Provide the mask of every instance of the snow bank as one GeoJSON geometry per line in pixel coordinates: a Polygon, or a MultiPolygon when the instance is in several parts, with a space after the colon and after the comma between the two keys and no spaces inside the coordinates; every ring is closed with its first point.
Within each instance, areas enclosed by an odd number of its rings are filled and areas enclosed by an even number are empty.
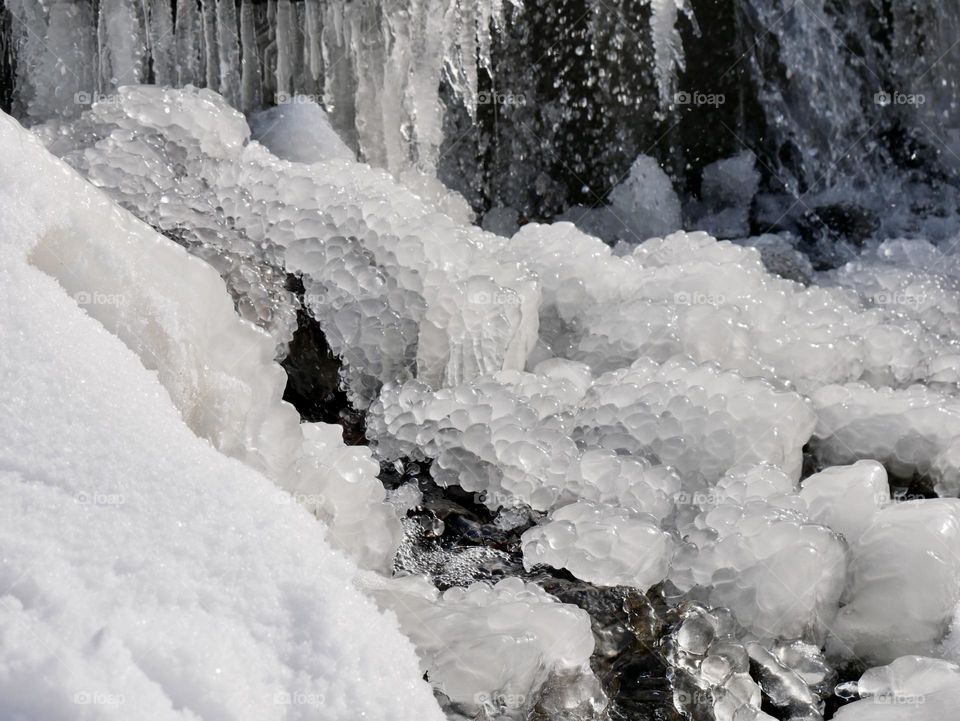
{"type": "Polygon", "coordinates": [[[295,417],[278,403],[278,373],[270,371],[271,341],[238,321],[215,273],[119,209],[46,152],[36,140],[4,115],[0,120],[0,303],[5,309],[0,328],[0,406],[10,410],[0,417],[0,482],[4,499],[0,513],[0,713],[4,718],[297,719],[442,719],[428,687],[421,679],[413,649],[395,625],[354,588],[355,567],[331,549],[322,526],[258,471],[277,472],[284,456],[303,444],[295,417]],[[229,460],[214,445],[246,461],[229,460]]]}

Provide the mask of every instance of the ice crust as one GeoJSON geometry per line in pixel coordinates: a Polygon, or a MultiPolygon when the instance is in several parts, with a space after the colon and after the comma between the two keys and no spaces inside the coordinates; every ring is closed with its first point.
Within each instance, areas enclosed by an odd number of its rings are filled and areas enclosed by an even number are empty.
{"type": "MultiPolygon", "coordinates": [[[[358,569],[333,547],[337,523],[328,531],[271,481],[282,482],[299,449],[351,473],[351,457],[337,457],[332,437],[324,449],[299,436],[297,413],[278,401],[283,379],[272,364],[272,340],[238,318],[216,272],[137,221],[43,149],[41,143],[4,114],[0,124],[0,302],[5,310],[0,326],[0,482],[4,499],[0,513],[0,717],[7,719],[336,719],[360,717],[385,721],[444,718],[419,672],[413,647],[390,619],[354,587],[358,569]]],[[[365,476],[369,455],[355,470],[365,476]]]]}

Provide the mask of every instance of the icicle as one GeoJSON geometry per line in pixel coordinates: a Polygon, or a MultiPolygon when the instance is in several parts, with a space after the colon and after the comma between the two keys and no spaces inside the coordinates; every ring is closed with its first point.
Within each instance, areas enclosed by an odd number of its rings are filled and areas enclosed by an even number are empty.
{"type": "Polygon", "coordinates": [[[205,67],[205,82],[207,87],[215,90],[219,90],[219,55],[217,46],[216,31],[217,26],[216,15],[216,0],[202,0],[203,42],[204,50],[203,54],[205,67]]]}
{"type": "Polygon", "coordinates": [[[238,34],[238,25],[235,0],[217,0],[217,40],[219,52],[219,65],[220,77],[219,82],[220,92],[229,103],[235,107],[239,106],[240,98],[240,48],[238,34]]]}
{"type": "Polygon", "coordinates": [[[307,52],[309,73],[315,81],[319,81],[323,76],[322,31],[322,9],[320,5],[320,0],[304,0],[305,20],[305,47],[307,52]]]}
{"type": "Polygon", "coordinates": [[[144,41],[141,31],[141,21],[135,5],[131,0],[101,0],[98,28],[100,54],[100,85],[102,93],[111,93],[119,86],[137,84],[141,82],[144,41]]]}
{"type": "Polygon", "coordinates": [[[650,26],[655,58],[655,74],[661,106],[666,107],[673,105],[678,70],[682,70],[684,66],[682,42],[676,26],[679,11],[682,10],[690,16],[690,11],[684,0],[649,0],[651,12],[650,26]]]}
{"type": "Polygon", "coordinates": [[[175,82],[176,75],[174,67],[173,49],[174,39],[173,19],[169,0],[150,0],[147,9],[147,36],[149,43],[154,83],[164,85],[169,85],[175,82]]]}
{"type": "Polygon", "coordinates": [[[293,92],[294,55],[296,50],[294,19],[294,10],[290,0],[280,0],[277,4],[276,35],[276,47],[277,57],[276,64],[277,102],[281,102],[283,98],[289,97],[293,92]]]}
{"type": "Polygon", "coordinates": [[[354,71],[355,59],[348,49],[345,29],[344,8],[342,4],[332,2],[326,5],[322,26],[322,48],[324,64],[324,104],[331,116],[331,121],[337,131],[354,150],[359,151],[359,141],[355,124],[356,108],[355,92],[356,84],[354,71]]]}
{"type": "Polygon", "coordinates": [[[181,86],[189,84],[200,85],[201,77],[200,42],[202,30],[196,0],[177,0],[177,16],[175,32],[176,60],[176,70],[177,84],[181,86]]]}
{"type": "Polygon", "coordinates": [[[17,115],[34,115],[30,109],[43,78],[40,73],[40,68],[47,51],[44,43],[47,33],[47,18],[44,6],[37,0],[7,0],[6,7],[13,20],[11,31],[13,35],[11,45],[15,48],[16,68],[14,110],[17,115]]]}
{"type": "Polygon", "coordinates": [[[92,60],[94,56],[92,31],[93,13],[91,5],[88,1],[72,2],[65,0],[59,0],[49,6],[49,19],[43,43],[45,50],[36,69],[36,93],[29,106],[30,115],[37,118],[62,117],[66,118],[76,116],[95,99],[92,93],[94,86],[92,60]]]}
{"type": "Polygon", "coordinates": [[[241,109],[246,112],[258,108],[262,103],[261,87],[262,81],[257,43],[254,10],[252,0],[243,0],[240,19],[242,52],[242,62],[241,109]]]}

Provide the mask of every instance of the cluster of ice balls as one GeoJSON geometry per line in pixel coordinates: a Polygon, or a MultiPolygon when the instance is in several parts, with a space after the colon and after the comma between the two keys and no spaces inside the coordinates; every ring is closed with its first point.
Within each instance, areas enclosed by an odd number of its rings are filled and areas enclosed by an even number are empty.
{"type": "Polygon", "coordinates": [[[772,641],[743,643],[738,636],[736,622],[724,608],[712,609],[692,602],[681,611],[681,619],[667,639],[666,645],[668,658],[674,669],[674,704],[687,716],[734,720],[767,721],[774,718],[760,708],[764,700],[779,712],[777,717],[819,720],[824,708],[821,696],[829,692],[835,677],[817,646],[799,641],[784,642],[772,641]]]}
{"type": "Polygon", "coordinates": [[[794,479],[799,478],[802,447],[813,428],[815,419],[800,395],[775,389],[763,380],[752,380],[686,359],[675,359],[661,365],[643,358],[629,368],[593,379],[581,364],[553,360],[529,374],[513,371],[482,377],[456,387],[432,390],[418,381],[386,386],[368,415],[368,435],[383,460],[405,457],[434,459],[430,470],[436,482],[483,494],[491,507],[525,504],[542,511],[579,498],[606,503],[613,502],[645,513],[649,509],[630,505],[629,494],[648,496],[657,490],[667,496],[679,489],[676,474],[700,483],[713,481],[739,462],[768,462],[783,467],[794,479]],[[602,450],[608,453],[610,469],[598,465],[602,450]]]}
{"type": "Polygon", "coordinates": [[[666,578],[674,548],[673,537],[661,528],[656,518],[648,514],[637,513],[611,505],[580,501],[562,507],[552,512],[544,523],[525,532],[521,538],[524,564],[528,569],[540,564],[567,569],[578,578],[599,585],[619,585],[633,587],[645,591],[666,578]]]}
{"type": "Polygon", "coordinates": [[[626,368],[608,373],[598,378],[587,393],[576,416],[574,436],[582,446],[607,448],[618,452],[652,456],[675,469],[683,477],[698,477],[713,482],[735,465],[766,462],[782,467],[794,480],[799,478],[802,461],[802,448],[817,421],[802,397],[795,393],[777,389],[762,379],[749,379],[711,364],[698,364],[687,357],[675,357],[662,364],[643,357],[626,368]]]}
{"type": "Polygon", "coordinates": [[[139,216],[215,260],[228,283],[261,324],[274,330],[279,343],[290,336],[293,317],[281,272],[277,279],[254,279],[248,266],[269,263],[302,276],[306,305],[321,324],[332,349],[345,361],[349,388],[360,406],[371,401],[380,383],[417,376],[434,385],[455,383],[475,375],[511,367],[521,368],[536,338],[539,291],[535,280],[520,263],[499,262],[487,247],[495,236],[449,218],[380,171],[341,157],[310,164],[283,161],[250,139],[246,120],[212,91],[125,86],[108,102],[98,103],[72,126],[46,130],[49,147],[139,216]]]}
{"type": "Polygon", "coordinates": [[[616,257],[605,244],[568,224],[527,225],[501,247],[500,257],[525,263],[540,280],[543,290],[539,352],[585,361],[597,372],[624,366],[643,356],[662,361],[679,353],[749,375],[790,382],[803,393],[825,384],[861,380],[877,385],[905,386],[917,381],[936,380],[955,384],[960,375],[959,341],[940,334],[945,322],[921,322],[890,312],[850,289],[803,285],[767,273],[757,249],[716,241],[705,233],[678,233],[645,241],[624,257],[616,257]]]}

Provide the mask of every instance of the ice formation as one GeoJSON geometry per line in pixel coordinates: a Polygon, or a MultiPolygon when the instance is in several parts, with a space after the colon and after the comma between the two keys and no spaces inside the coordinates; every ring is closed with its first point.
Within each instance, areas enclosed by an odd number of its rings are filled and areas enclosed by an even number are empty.
{"type": "Polygon", "coordinates": [[[940,495],[956,497],[960,493],[960,404],[958,398],[929,386],[916,385],[905,389],[873,388],[860,383],[841,386],[828,386],[817,390],[811,397],[818,418],[816,434],[816,452],[823,461],[831,463],[848,463],[860,458],[873,458],[884,463],[894,475],[904,478],[925,477],[940,495]]]}
{"type": "Polygon", "coordinates": [[[548,521],[524,533],[522,537],[524,564],[528,569],[542,563],[558,568],[566,568],[578,578],[600,585],[610,586],[621,585],[634,587],[645,591],[666,578],[674,546],[671,536],[660,528],[655,518],[608,505],[582,501],[561,507],[550,514],[548,521]]]}
{"type": "Polygon", "coordinates": [[[700,511],[692,521],[680,529],[686,544],[677,552],[669,575],[679,590],[689,592],[700,586],[707,595],[710,605],[729,609],[748,637],[800,639],[822,643],[836,613],[846,577],[846,549],[842,540],[830,529],[812,522],[802,501],[793,490],[793,483],[778,467],[765,465],[733,468],[714,491],[694,496],[700,511]]]}
{"type": "Polygon", "coordinates": [[[916,721],[937,721],[948,718],[955,714],[960,700],[960,666],[938,659],[907,655],[898,658],[888,665],[869,669],[861,677],[854,687],[861,699],[839,709],[834,718],[840,721],[899,721],[906,718],[916,721]]]}
{"type": "MultiPolygon", "coordinates": [[[[683,205],[656,160],[641,154],[601,208],[573,207],[555,224],[524,223],[530,214],[499,205],[476,228],[467,201],[438,182],[446,104],[472,123],[489,114],[481,88],[495,84],[494,35],[522,11],[519,2],[257,2],[130,0],[5,0],[16,87],[11,100],[49,147],[107,194],[89,188],[5,117],[0,120],[0,225],[6,304],[15,310],[1,326],[7,413],[0,442],[8,498],[0,572],[13,588],[0,620],[9,662],[0,679],[0,709],[8,716],[74,715],[75,693],[123,705],[123,715],[156,718],[439,718],[422,673],[459,714],[514,718],[558,708],[577,718],[599,714],[603,697],[589,664],[595,645],[587,613],[544,592],[543,578],[586,581],[613,599],[660,584],[676,618],[664,646],[677,708],[717,719],[820,718],[835,679],[830,664],[893,662],[836,691],[862,697],[837,713],[839,719],[948,718],[957,705],[957,667],[934,657],[960,657],[960,500],[891,498],[890,483],[960,496],[960,266],[948,249],[905,238],[875,243],[810,262],[779,199],[761,194],[757,160],[798,198],[842,207],[843,191],[807,194],[825,177],[872,179],[846,141],[869,134],[877,108],[860,108],[874,81],[843,62],[831,3],[745,0],[736,18],[775,38],[776,52],[753,54],[749,68],[777,153],[727,157],[703,168],[699,198],[683,205]],[[421,578],[385,578],[394,569],[424,571],[401,552],[401,515],[418,512],[435,486],[407,483],[385,496],[377,461],[425,461],[436,484],[473,492],[501,526],[520,530],[526,579],[472,584],[439,547],[443,594],[421,578]],[[281,399],[285,379],[277,364],[306,308],[343,364],[349,398],[365,415],[372,449],[344,446],[339,427],[304,422],[281,399]],[[359,582],[397,617],[420,657],[354,588],[354,564],[373,570],[359,582]],[[36,626],[59,641],[54,655],[23,631],[36,626]],[[106,195],[167,236],[167,240],[113,205],[106,195]],[[704,233],[675,232],[685,218],[704,233]],[[144,614],[165,630],[143,633],[144,614]],[[773,234],[750,237],[769,219],[773,234]],[[172,239],[215,269],[194,261],[172,239]]],[[[954,42],[955,9],[906,11],[871,1],[849,11],[856,20],[878,12],[902,78],[954,42]],[[910,40],[925,17],[931,41],[916,53],[910,40]]],[[[680,0],[648,0],[659,121],[673,108],[683,58],[677,21],[691,6],[680,0]]],[[[898,204],[928,208],[922,188],[892,183],[898,204]]],[[[941,110],[956,103],[955,83],[928,88],[941,110]]],[[[874,37],[861,36],[865,68],[877,59],[874,37]]],[[[500,549],[477,545],[471,558],[511,558],[500,549]]],[[[929,227],[951,225],[930,211],[929,227]]]]}
{"type": "Polygon", "coordinates": [[[451,588],[441,595],[429,584],[413,578],[391,580],[373,579],[371,590],[384,606],[395,609],[402,628],[416,644],[424,671],[433,685],[452,701],[473,714],[481,709],[514,717],[536,704],[550,675],[567,676],[570,682],[584,684],[586,704],[597,695],[596,682],[588,663],[595,644],[587,612],[572,605],[559,603],[536,585],[510,577],[494,585],[478,583],[465,588],[451,588]]]}
{"type": "Polygon", "coordinates": [[[697,604],[689,604],[683,609],[680,622],[667,639],[668,656],[676,669],[674,700],[676,707],[686,714],[695,717],[705,716],[720,719],[747,719],[765,721],[775,718],[761,710],[761,703],[774,708],[785,718],[822,718],[823,704],[819,697],[829,692],[835,677],[816,646],[802,642],[742,643],[738,640],[735,621],[725,609],[710,609],[697,604]]]}
{"type": "Polygon", "coordinates": [[[835,653],[877,663],[887,663],[904,654],[932,655],[942,639],[960,601],[960,499],[924,499],[893,504],[879,511],[869,527],[851,547],[850,573],[845,594],[845,603],[834,624],[835,642],[828,646],[835,653]]]}
{"type": "Polygon", "coordinates": [[[799,494],[806,504],[811,520],[843,534],[849,544],[854,544],[872,524],[877,511],[889,504],[891,500],[886,470],[877,461],[859,461],[850,466],[832,466],[806,478],[799,494]]]}
{"type": "MultiPolygon", "coordinates": [[[[335,536],[274,485],[301,451],[331,462],[334,454],[299,435],[297,414],[281,405],[270,339],[238,319],[217,273],[127,214],[44,150],[40,142],[6,116],[0,116],[0,302],[5,310],[0,325],[0,406],[0,483],[2,487],[0,637],[0,715],[4,718],[254,719],[363,718],[399,721],[444,718],[420,674],[410,641],[355,588],[356,567],[330,548],[335,536]]],[[[335,460],[349,474],[350,458],[335,460]]]]}
{"type": "Polygon", "coordinates": [[[591,208],[576,205],[566,210],[556,220],[572,222],[585,232],[602,239],[611,244],[620,241],[633,245],[649,238],[666,235],[681,227],[681,206],[670,179],[654,158],[641,154],[631,166],[628,175],[609,192],[609,204],[591,208]]]}
{"type": "Polygon", "coordinates": [[[140,87],[122,89],[113,102],[97,104],[67,135],[50,130],[51,147],[154,226],[193,245],[221,271],[241,305],[283,342],[293,316],[287,292],[275,276],[251,287],[246,282],[252,268],[278,266],[303,275],[306,307],[318,318],[333,350],[345,360],[348,386],[360,406],[369,402],[382,382],[417,374],[433,384],[451,383],[493,370],[522,367],[536,336],[538,291],[535,281],[521,264],[498,263],[484,248],[496,237],[457,223],[377,170],[343,159],[311,164],[282,162],[257,143],[247,143],[249,130],[242,117],[210,91],[178,91],[140,87]],[[192,198],[186,206],[175,199],[186,193],[192,198]]]}

